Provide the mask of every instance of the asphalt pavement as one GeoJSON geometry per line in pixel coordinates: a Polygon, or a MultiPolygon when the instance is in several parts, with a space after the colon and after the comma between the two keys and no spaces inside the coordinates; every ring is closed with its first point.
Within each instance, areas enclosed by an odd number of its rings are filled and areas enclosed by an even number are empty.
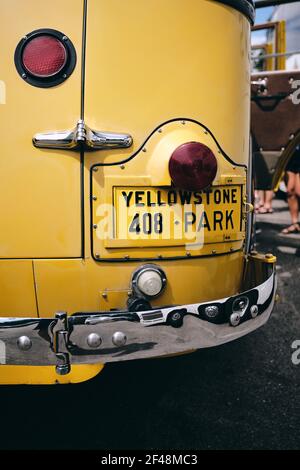
{"type": "Polygon", "coordinates": [[[292,365],[292,341],[300,339],[300,290],[299,286],[300,266],[299,248],[300,238],[297,234],[285,237],[277,234],[290,221],[285,201],[274,201],[275,214],[260,215],[257,219],[257,246],[259,250],[276,254],[278,258],[278,278],[280,299],[268,324],[259,330],[235,342],[216,348],[202,350],[189,355],[164,359],[137,361],[110,365],[96,378],[86,383],[70,386],[4,386],[0,387],[1,412],[0,449],[9,449],[189,449],[300,449],[300,365],[292,365]]]}

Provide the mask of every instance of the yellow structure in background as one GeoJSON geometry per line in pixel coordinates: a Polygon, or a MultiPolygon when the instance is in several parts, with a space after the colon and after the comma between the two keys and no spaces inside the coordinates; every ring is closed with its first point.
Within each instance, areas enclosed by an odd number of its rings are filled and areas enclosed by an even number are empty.
{"type": "Polygon", "coordinates": [[[263,53],[262,58],[264,61],[264,70],[268,71],[277,70],[285,70],[286,58],[286,23],[283,19],[282,21],[270,22],[256,25],[252,27],[252,32],[259,31],[267,31],[267,43],[253,46],[252,50],[258,49],[262,49],[263,53]]]}

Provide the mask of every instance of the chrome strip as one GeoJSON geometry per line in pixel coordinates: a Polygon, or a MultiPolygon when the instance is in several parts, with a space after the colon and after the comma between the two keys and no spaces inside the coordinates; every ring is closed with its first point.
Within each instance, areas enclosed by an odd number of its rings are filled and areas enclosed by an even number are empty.
{"type": "MultiPolygon", "coordinates": [[[[156,313],[161,312],[162,318],[147,321],[144,316],[146,312],[122,312],[110,314],[106,312],[96,315],[90,313],[68,316],[64,313],[58,313],[55,319],[47,318],[41,319],[0,318],[0,343],[2,340],[2,363],[16,365],[56,365],[57,373],[68,373],[72,364],[86,364],[111,362],[163,356],[219,345],[239,338],[253,331],[266,323],[270,315],[274,304],[276,284],[274,270],[269,278],[263,283],[251,290],[232,297],[204,303],[156,309],[156,313]],[[214,324],[199,317],[199,306],[220,303],[237,299],[255,290],[256,313],[260,313],[254,318],[245,318],[241,324],[235,327],[228,324],[214,324]],[[178,309],[182,311],[186,310],[182,326],[177,329],[165,323],[169,313],[178,309]]],[[[248,308],[255,306],[250,304],[248,308]]]]}

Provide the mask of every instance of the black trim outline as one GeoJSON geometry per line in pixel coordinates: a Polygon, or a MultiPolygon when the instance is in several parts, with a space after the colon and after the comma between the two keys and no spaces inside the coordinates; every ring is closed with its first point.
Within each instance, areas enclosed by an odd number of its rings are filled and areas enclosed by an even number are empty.
{"type": "Polygon", "coordinates": [[[38,300],[37,287],[36,276],[35,271],[34,260],[32,260],[32,267],[33,281],[34,291],[35,301],[36,305],[37,317],[40,318],[39,309],[39,304],[38,300]]]}
{"type": "Polygon", "coordinates": [[[86,63],[86,49],[87,27],[87,17],[88,9],[87,0],[84,0],[83,5],[83,16],[82,37],[82,49],[81,70],[81,99],[80,116],[82,120],[84,120],[85,102],[85,77],[86,67],[85,69],[86,63]]]}
{"type": "Polygon", "coordinates": [[[101,166],[114,166],[126,163],[132,160],[137,154],[141,152],[145,145],[154,134],[165,125],[174,122],[191,122],[197,124],[208,132],[213,139],[219,150],[226,160],[234,166],[242,167],[247,170],[247,165],[235,163],[223,150],[210,130],[204,125],[196,120],[189,118],[175,118],[165,122],[154,129],[137,151],[127,158],[121,161],[110,163],[98,163],[91,166],[90,171],[90,237],[91,255],[94,261],[99,262],[135,262],[160,261],[158,262],[167,261],[173,261],[187,259],[194,259],[217,256],[226,255],[237,252],[242,251],[243,247],[238,249],[224,253],[218,253],[214,254],[190,256],[191,257],[184,256],[170,257],[164,256],[160,257],[148,258],[96,258],[94,254],[93,225],[93,168],[101,166]]]}
{"type": "Polygon", "coordinates": [[[21,78],[27,83],[33,86],[41,88],[48,88],[56,86],[66,81],[74,71],[77,61],[77,56],[75,48],[71,40],[63,33],[57,30],[45,28],[35,30],[27,34],[21,39],[16,48],[14,58],[16,68],[21,78]],[[22,59],[23,51],[26,45],[34,38],[45,35],[52,36],[60,41],[65,48],[67,55],[66,65],[56,74],[50,77],[37,77],[31,74],[24,66],[22,59]]]}
{"type": "MultiPolygon", "coordinates": [[[[88,9],[87,0],[83,0],[83,13],[82,36],[82,44],[81,67],[81,81],[80,104],[80,119],[84,121],[85,101],[85,78],[86,56],[86,48],[87,26],[87,17],[88,9]]],[[[81,221],[81,258],[84,259],[85,257],[85,171],[84,161],[85,153],[82,148],[80,151],[80,207],[81,215],[80,213],[81,221]]]]}
{"type": "Polygon", "coordinates": [[[215,1],[231,7],[235,9],[245,15],[248,20],[250,21],[251,25],[253,25],[255,20],[255,9],[253,0],[213,0],[215,1]]]}
{"type": "Polygon", "coordinates": [[[84,152],[82,149],[80,152],[80,214],[81,236],[81,258],[84,259],[85,257],[85,185],[84,176],[85,178],[84,169],[84,152]]]}
{"type": "Polygon", "coordinates": [[[247,165],[237,163],[232,160],[225,152],[221,147],[217,140],[211,131],[205,125],[198,121],[194,119],[190,118],[174,118],[164,122],[156,127],[149,135],[139,148],[130,156],[126,159],[115,162],[109,163],[97,163],[91,166],[90,171],[94,171],[92,170],[96,167],[109,166],[114,166],[128,163],[130,161],[135,157],[141,152],[143,148],[154,134],[160,129],[164,126],[174,122],[191,122],[200,126],[211,136],[218,148],[218,149],[225,159],[234,166],[247,168],[247,165]]]}

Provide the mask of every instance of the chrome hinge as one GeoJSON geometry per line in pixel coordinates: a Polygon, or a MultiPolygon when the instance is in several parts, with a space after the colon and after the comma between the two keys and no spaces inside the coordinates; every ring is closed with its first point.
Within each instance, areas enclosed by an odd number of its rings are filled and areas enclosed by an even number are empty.
{"type": "Polygon", "coordinates": [[[68,348],[69,342],[69,336],[70,332],[68,326],[68,318],[66,312],[57,312],[55,316],[56,321],[50,332],[52,336],[52,349],[55,354],[57,359],[56,370],[57,374],[61,375],[65,375],[69,373],[71,369],[70,360],[70,356],[68,348]]]}
{"type": "Polygon", "coordinates": [[[76,126],[73,130],[59,131],[35,134],[33,138],[33,143],[35,147],[40,148],[71,150],[75,151],[78,150],[99,150],[108,149],[127,148],[131,146],[133,142],[132,138],[129,134],[125,134],[108,132],[103,132],[91,129],[87,126],[83,120],[79,120],[76,126]]]}

